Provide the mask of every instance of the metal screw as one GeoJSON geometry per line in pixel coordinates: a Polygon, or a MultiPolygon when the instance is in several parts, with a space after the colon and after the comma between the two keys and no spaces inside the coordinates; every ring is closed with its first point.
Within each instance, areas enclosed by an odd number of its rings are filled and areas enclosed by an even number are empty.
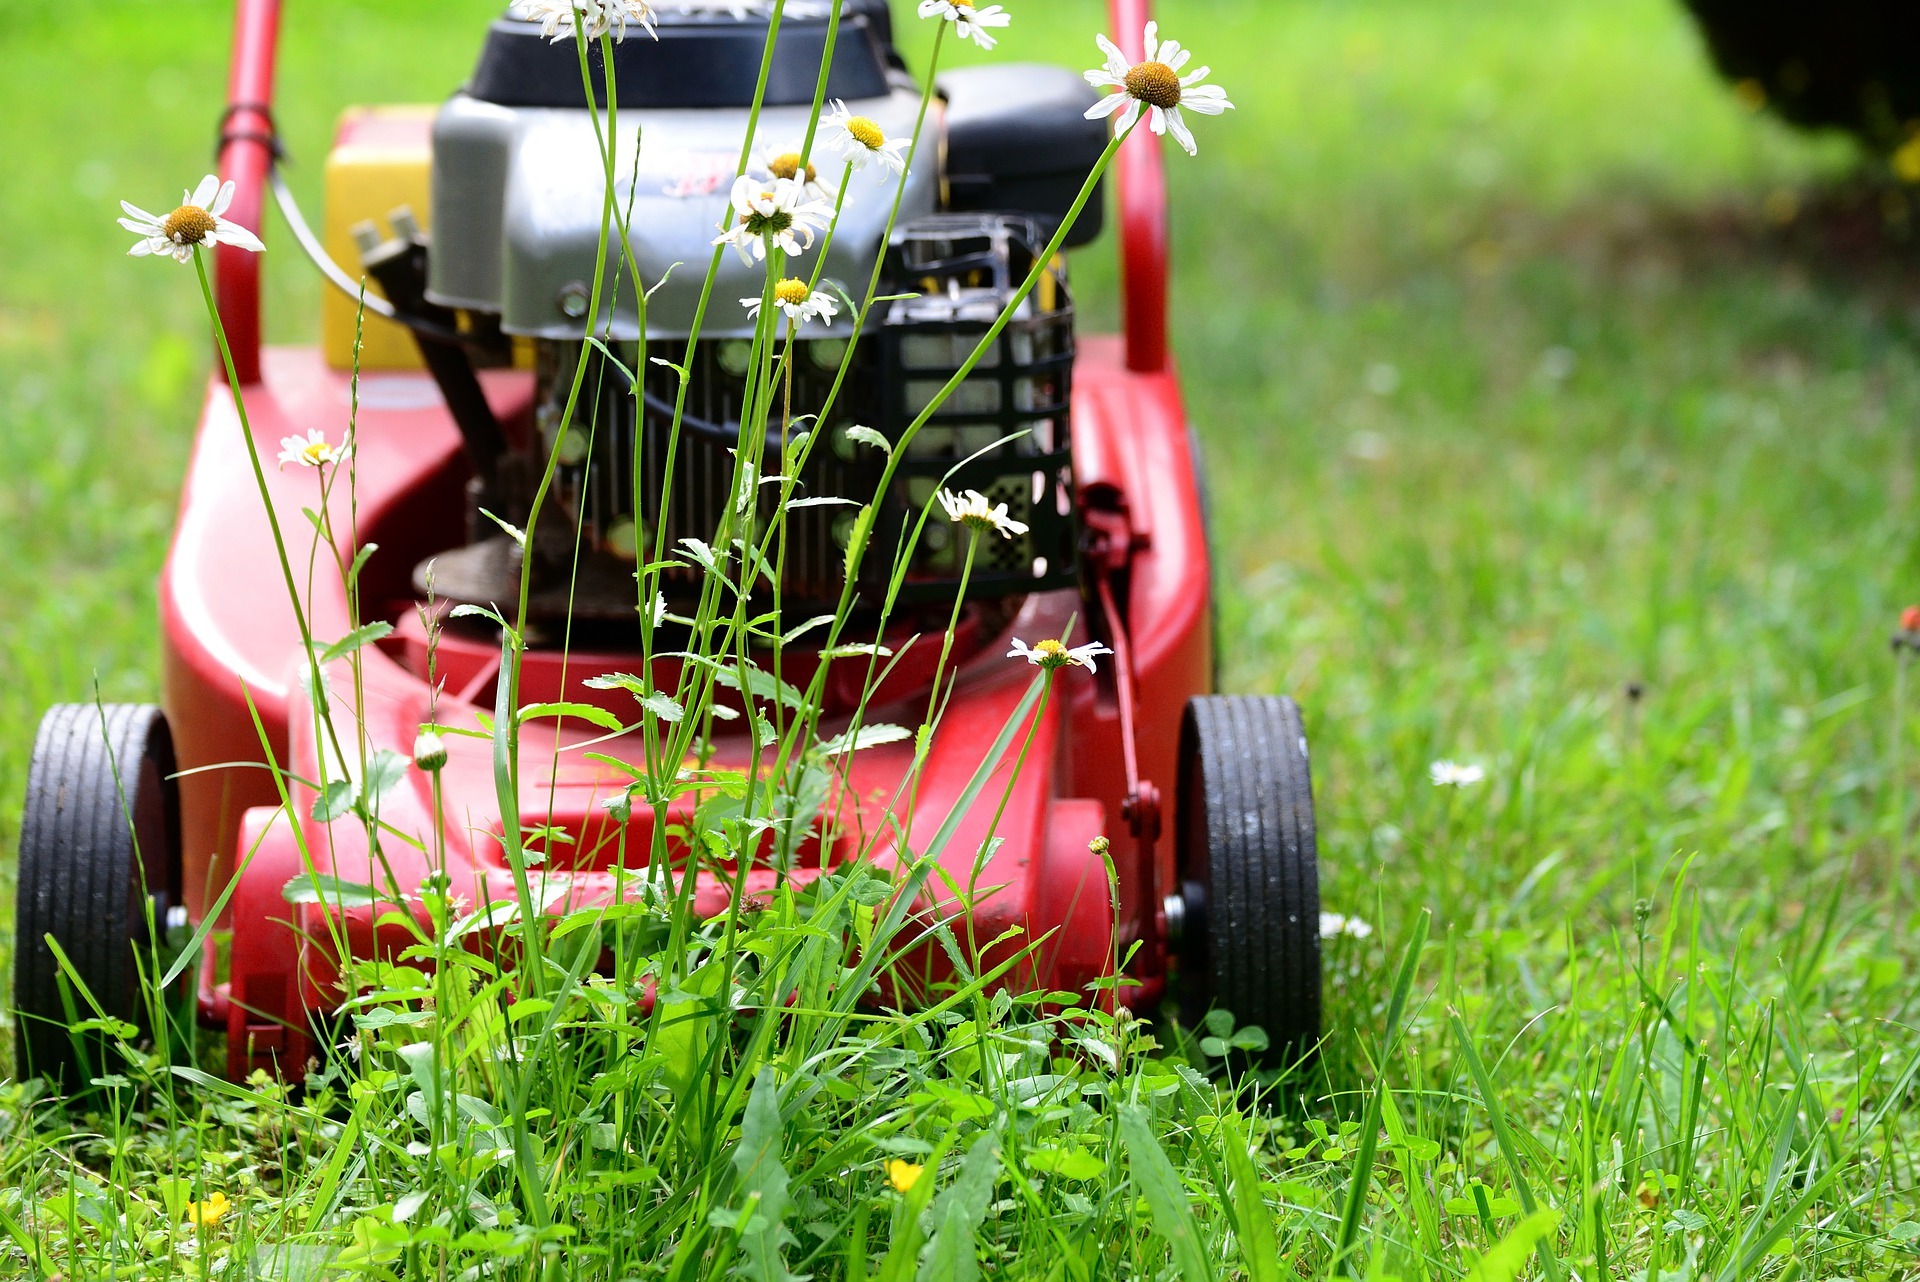
{"type": "Polygon", "coordinates": [[[586,317],[591,301],[591,291],[585,283],[576,281],[563,286],[558,294],[557,305],[561,314],[569,319],[577,320],[586,317]]]}

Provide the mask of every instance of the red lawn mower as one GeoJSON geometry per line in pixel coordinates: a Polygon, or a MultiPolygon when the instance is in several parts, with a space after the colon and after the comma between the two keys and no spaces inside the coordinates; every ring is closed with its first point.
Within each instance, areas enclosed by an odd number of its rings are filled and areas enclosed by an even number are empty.
{"type": "MultiPolygon", "coordinates": [[[[438,107],[349,111],[328,164],[326,220],[316,236],[279,185],[272,103],[278,0],[238,0],[236,55],[219,156],[238,193],[227,216],[257,231],[268,191],[278,190],[295,237],[333,279],[320,347],[262,349],[257,256],[221,247],[216,295],[260,451],[315,428],[339,440],[357,392],[356,508],[339,486],[331,516],[345,561],[364,553],[362,612],[394,626],[363,658],[364,734],[408,756],[440,682],[437,721],[466,726],[494,708],[502,663],[499,629],[446,607],[515,600],[525,559],[534,561],[522,704],[574,701],[632,714],[632,698],[591,680],[636,668],[634,529],[709,538],[726,497],[751,329],[715,307],[690,345],[708,247],[733,178],[770,28],[764,4],[658,3],[658,35],[615,45],[623,161],[619,194],[643,280],[685,261],[647,305],[649,350],[685,358],[689,381],[677,460],[666,456],[680,373],[634,360],[640,322],[629,287],[590,345],[586,318],[605,186],[575,49],[508,15],[492,25],[470,82],[438,107]],[[531,543],[517,545],[487,513],[516,524],[556,449],[559,484],[531,543]],[[616,355],[645,378],[564,412],[577,363],[610,387],[616,355]],[[339,262],[356,261],[371,284],[364,342],[354,343],[358,278],[339,262]]],[[[834,818],[796,850],[792,869],[748,869],[748,890],[817,876],[863,850],[886,870],[938,828],[1027,692],[1033,670],[1006,657],[1012,638],[1100,641],[1114,652],[1097,673],[1063,669],[1001,817],[970,926],[979,940],[1019,927],[1033,944],[1004,982],[1029,991],[1084,990],[1133,949],[1127,1006],[1221,1007],[1270,1034],[1269,1062],[1295,1059],[1319,1038],[1321,987],[1315,833],[1306,738],[1291,700],[1215,695],[1210,567],[1198,453],[1167,347],[1167,204],[1159,141],[1142,128],[1121,153],[1115,181],[1126,333],[1078,336],[1064,255],[958,392],[912,441],[877,514],[884,547],[949,484],[1006,504],[1028,533],[981,545],[953,641],[957,683],[905,823],[890,803],[914,762],[911,741],[850,755],[834,818]],[[1119,902],[1095,842],[1108,835],[1119,902]]],[[[288,902],[282,888],[305,875],[295,823],[323,876],[417,887],[431,872],[425,853],[395,841],[378,871],[361,828],[313,819],[315,796],[258,765],[265,740],[291,779],[321,778],[304,650],[226,381],[215,372],[159,591],[164,630],[162,707],[63,705],[46,714],[34,749],[21,837],[15,991],[24,1073],[77,1076],[76,998],[48,938],[110,1016],[143,1022],[137,959],[155,928],[182,934],[217,910],[232,940],[223,957],[207,935],[198,1014],[228,1036],[228,1073],[301,1075],[341,998],[336,938],[364,957],[403,942],[372,908],[288,902]]],[[[829,279],[884,282],[828,433],[805,467],[810,494],[872,495],[882,457],[850,425],[897,437],[964,360],[1036,261],[1108,140],[1080,77],[1052,67],[1000,65],[941,74],[926,145],[902,179],[864,170],[824,266],[829,279]],[[905,183],[898,223],[888,236],[882,181],[905,183]]],[[[522,758],[558,765],[524,773],[517,813],[546,821],[551,912],[608,902],[631,880],[614,851],[650,849],[655,813],[605,805],[629,780],[579,752],[597,726],[529,722],[522,758]]],[[[440,776],[452,886],[481,904],[514,896],[488,743],[455,737],[440,776]]],[[[921,96],[894,47],[886,0],[845,0],[826,91],[897,136],[911,133],[921,96]]],[[[772,58],[759,134],[802,136],[828,45],[826,4],[789,0],[772,58]]],[[[929,521],[881,638],[944,634],[961,574],[959,540],[929,521]]],[[[835,601],[844,587],[845,508],[795,512],[783,580],[788,602],[835,601]]],[[[866,705],[869,720],[919,724],[939,646],[907,646],[866,705]]],[[[833,333],[797,343],[793,410],[820,406],[849,347],[833,333]]],[[[433,827],[431,777],[413,769],[382,803],[382,823],[420,838],[433,827]]],[[[305,534],[318,490],[311,470],[267,472],[280,527],[305,534]]],[[[314,575],[311,635],[329,641],[354,627],[344,588],[314,575]]],[[[825,680],[827,726],[847,724],[864,693],[865,664],[840,664],[825,680]]],[[[944,857],[964,882],[995,818],[987,803],[964,815],[944,857]]],[[[683,862],[701,914],[725,911],[736,876],[683,862]]],[[[1137,58],[1148,0],[1112,0],[1113,24],[1137,58]]],[[[762,277],[727,258],[712,298],[759,294],[762,277]]],[[[1103,231],[1098,199],[1068,238],[1076,249],[1103,231]]],[[[746,765],[745,733],[718,742],[716,762],[746,765]]],[[[698,592],[691,567],[666,594],[698,592]]]]}

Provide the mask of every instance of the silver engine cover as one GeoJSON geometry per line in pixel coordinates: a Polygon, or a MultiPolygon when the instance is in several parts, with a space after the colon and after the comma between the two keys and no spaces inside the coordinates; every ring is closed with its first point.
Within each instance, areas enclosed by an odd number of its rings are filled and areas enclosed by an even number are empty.
{"type": "MultiPolygon", "coordinates": [[[[593,280],[605,196],[604,165],[592,117],[585,110],[499,106],[458,94],[441,108],[434,127],[429,299],[444,306],[499,313],[506,333],[562,341],[586,336],[577,294],[593,280]]],[[[746,110],[620,110],[617,120],[615,224],[624,218],[643,288],[658,286],[646,309],[647,338],[684,338],[691,332],[716,237],[728,222],[729,198],[748,124],[746,110]]],[[[824,274],[861,300],[879,255],[899,179],[876,163],[853,173],[824,274]]],[[[703,338],[750,336],[754,327],[739,300],[762,294],[764,267],[748,268],[730,248],[724,255],[702,327],[703,338]]],[[[919,146],[900,208],[899,225],[937,209],[940,148],[937,133],[919,146]]],[[[848,102],[849,111],[875,119],[890,138],[911,136],[921,103],[919,92],[897,87],[888,97],[848,102]]],[[[756,154],[763,157],[799,150],[811,109],[799,106],[762,109],[756,154]]],[[[622,274],[610,336],[630,341],[641,337],[636,283],[622,274]]],[[[820,181],[837,187],[846,166],[824,143],[824,132],[812,151],[820,181]]],[[[610,243],[603,296],[612,296],[620,254],[617,240],[610,243]]],[[[819,240],[788,274],[809,276],[818,260],[819,240]]],[[[938,131],[938,110],[928,112],[927,130],[938,131]]]]}

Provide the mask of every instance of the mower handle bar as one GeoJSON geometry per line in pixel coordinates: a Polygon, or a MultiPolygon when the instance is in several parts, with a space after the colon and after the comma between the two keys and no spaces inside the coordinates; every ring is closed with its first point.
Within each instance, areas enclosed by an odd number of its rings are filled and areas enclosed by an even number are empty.
{"type": "MultiPolygon", "coordinates": [[[[1127,365],[1133,371],[1151,373],[1166,369],[1169,254],[1165,162],[1157,137],[1143,127],[1126,143],[1117,159],[1117,194],[1127,365]]],[[[235,184],[235,196],[225,216],[258,234],[262,228],[265,198],[279,154],[273,112],[281,0],[237,0],[233,59],[218,151],[220,177],[235,184]]],[[[241,382],[254,383],[261,377],[261,256],[224,244],[216,249],[216,298],[236,371],[241,382]]],[[[1120,49],[1135,62],[1143,59],[1144,27],[1151,18],[1152,0],[1108,0],[1110,17],[1120,49]]]]}

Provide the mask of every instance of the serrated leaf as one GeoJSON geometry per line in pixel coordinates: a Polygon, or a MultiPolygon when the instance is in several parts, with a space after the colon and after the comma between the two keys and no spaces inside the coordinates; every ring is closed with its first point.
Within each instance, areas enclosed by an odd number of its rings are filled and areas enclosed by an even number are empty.
{"type": "Polygon", "coordinates": [[[836,736],[821,743],[818,748],[819,753],[826,756],[836,756],[869,748],[904,741],[913,738],[913,733],[901,726],[888,724],[862,726],[856,731],[836,736]]]}
{"type": "Polygon", "coordinates": [[[678,723],[684,719],[685,713],[680,704],[670,696],[662,692],[656,692],[641,700],[642,706],[660,720],[671,724],[678,723]]]}
{"type": "Polygon", "coordinates": [[[384,638],[393,632],[392,625],[384,621],[377,621],[357,629],[343,638],[327,646],[322,652],[319,659],[320,663],[325,664],[333,662],[357,651],[366,645],[384,638]]]}
{"type": "Polygon", "coordinates": [[[406,755],[391,749],[382,749],[375,752],[368,762],[368,772],[363,789],[363,794],[371,804],[377,805],[381,799],[404,779],[411,760],[406,755]]]}
{"type": "Polygon", "coordinates": [[[844,435],[848,440],[868,445],[881,450],[891,458],[893,450],[893,444],[886,436],[873,428],[861,425],[853,425],[844,429],[844,435]]]}
{"type": "Polygon", "coordinates": [[[846,573],[851,577],[856,554],[862,551],[871,534],[877,510],[871,503],[861,509],[850,532],[846,547],[844,563],[846,573]]]}
{"type": "Polygon", "coordinates": [[[711,546],[699,539],[690,537],[681,539],[679,545],[690,559],[715,576],[723,574],[719,556],[711,546]]]}
{"type": "Polygon", "coordinates": [[[356,796],[356,788],[354,782],[348,779],[337,779],[329,782],[315,800],[310,813],[315,822],[328,823],[343,816],[351,810],[356,796]]]}
{"type": "Polygon", "coordinates": [[[310,904],[323,903],[332,908],[349,908],[368,907],[380,902],[380,894],[373,885],[346,882],[330,875],[303,873],[287,882],[282,889],[282,897],[288,904],[310,904]]]}
{"type": "Polygon", "coordinates": [[[894,652],[887,646],[870,643],[851,643],[836,646],[821,652],[822,659],[834,659],[864,657],[892,657],[894,652]]]}
{"type": "Polygon", "coordinates": [[[801,499],[789,500],[784,506],[789,510],[835,506],[858,506],[853,500],[837,497],[810,497],[801,499]]]}
{"type": "Polygon", "coordinates": [[[482,507],[479,511],[497,526],[518,546],[524,550],[527,544],[527,536],[523,530],[482,507]]]}

